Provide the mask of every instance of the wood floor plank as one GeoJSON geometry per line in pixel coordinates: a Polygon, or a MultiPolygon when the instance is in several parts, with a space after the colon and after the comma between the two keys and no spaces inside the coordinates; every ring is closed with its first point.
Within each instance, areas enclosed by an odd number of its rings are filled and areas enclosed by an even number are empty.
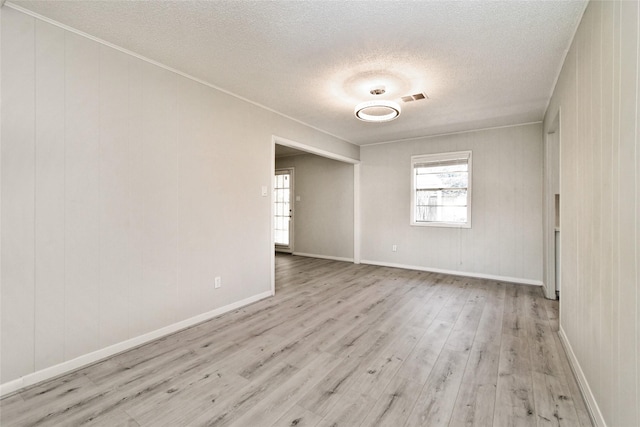
{"type": "MultiPolygon", "coordinates": [[[[171,394],[182,388],[182,381],[193,377],[189,373],[198,377],[197,383],[211,376],[211,373],[207,371],[205,366],[198,364],[183,365],[177,364],[168,367],[165,371],[151,375],[138,377],[126,384],[121,384],[111,387],[101,387],[99,391],[87,395],[84,400],[68,406],[63,406],[43,419],[36,420],[35,425],[51,425],[55,426],[63,424],[72,425],[81,425],[93,423],[101,419],[110,419],[116,416],[122,411],[126,411],[138,405],[142,405],[160,395],[171,394]]],[[[182,419],[185,413],[182,406],[180,413],[182,419]]],[[[238,381],[231,381],[237,387],[238,381]]]]}
{"type": "Polygon", "coordinates": [[[558,301],[544,299],[543,302],[547,315],[551,327],[554,332],[558,332],[559,314],[559,306],[558,301]]]}
{"type": "Polygon", "coordinates": [[[187,420],[179,425],[206,426],[211,426],[222,427],[231,425],[241,417],[247,411],[269,395],[271,391],[277,388],[298,372],[298,369],[288,364],[281,364],[272,367],[270,370],[262,374],[260,381],[254,381],[249,383],[233,392],[223,396],[212,405],[209,409],[197,415],[195,419],[187,420]]]}
{"type": "Polygon", "coordinates": [[[429,376],[451,331],[453,328],[453,324],[442,321],[434,321],[430,326],[400,367],[397,373],[398,376],[409,379],[412,379],[422,384],[424,384],[429,376]]]}
{"type": "Polygon", "coordinates": [[[448,349],[464,352],[470,351],[473,344],[485,303],[485,298],[473,291],[469,293],[469,297],[460,311],[460,314],[454,325],[453,329],[445,344],[448,349]]]}
{"type": "Polygon", "coordinates": [[[578,417],[567,380],[560,359],[562,354],[556,346],[552,329],[546,307],[547,303],[532,292],[531,296],[525,299],[530,309],[530,314],[527,327],[530,345],[530,351],[534,398],[538,420],[538,426],[548,426],[553,425],[568,426],[579,425],[578,417]]]}
{"type": "Polygon", "coordinates": [[[532,374],[533,382],[533,389],[536,408],[537,422],[537,426],[575,426],[579,425],[577,414],[569,391],[567,386],[562,383],[561,379],[552,375],[535,372],[532,374]]]}
{"type": "Polygon", "coordinates": [[[568,385],[572,397],[572,401],[577,414],[580,426],[585,427],[592,427],[591,419],[583,397],[581,394],[579,387],[571,369],[562,344],[558,335],[556,334],[554,338],[558,352],[563,356],[559,359],[563,369],[564,377],[568,385]]]}
{"type": "Polygon", "coordinates": [[[447,301],[444,305],[442,310],[438,313],[437,319],[445,322],[455,323],[466,302],[466,300],[470,291],[469,286],[466,282],[459,278],[454,280],[452,285],[449,286],[452,291],[447,301]]]}
{"type": "Polygon", "coordinates": [[[560,361],[560,355],[557,348],[556,348],[552,330],[547,321],[537,320],[531,319],[528,323],[529,335],[531,366],[532,371],[555,376],[559,378],[563,376],[563,370],[560,361]]]}
{"type": "Polygon", "coordinates": [[[99,394],[99,389],[86,376],[79,372],[76,372],[43,384],[37,385],[21,393],[23,405],[12,405],[5,410],[4,399],[0,413],[2,417],[2,426],[47,424],[56,425],[49,419],[55,419],[55,414],[62,408],[73,408],[85,401],[88,396],[99,394]]]}
{"type": "Polygon", "coordinates": [[[407,357],[415,347],[420,338],[424,335],[425,331],[419,328],[407,328],[396,334],[392,341],[374,358],[369,363],[360,363],[359,373],[352,386],[351,390],[356,393],[364,394],[376,400],[380,397],[387,385],[396,374],[398,370],[407,357]]]}
{"type": "Polygon", "coordinates": [[[547,312],[545,306],[546,305],[543,301],[543,296],[541,287],[533,286],[524,287],[524,301],[526,308],[526,314],[528,318],[537,321],[548,321],[547,312]]]}
{"type": "MultiPolygon", "coordinates": [[[[502,339],[494,416],[494,425],[535,426],[537,422],[535,412],[531,372],[531,367],[528,344],[524,338],[513,336],[509,333],[504,333],[502,339]]],[[[521,329],[517,328],[518,333],[522,334],[521,329]]]]}
{"type": "Polygon", "coordinates": [[[504,284],[497,282],[490,282],[486,291],[486,300],[479,324],[475,339],[477,341],[489,342],[496,345],[500,345],[502,334],[502,329],[504,312],[505,294],[506,288],[504,284]]]}
{"type": "Polygon", "coordinates": [[[441,353],[421,393],[418,397],[415,405],[405,425],[410,426],[448,426],[458,393],[469,353],[450,350],[445,348],[441,353]]]}
{"type": "Polygon", "coordinates": [[[350,392],[345,394],[341,394],[336,403],[329,412],[317,425],[317,427],[348,427],[359,426],[362,421],[373,408],[375,404],[375,400],[366,395],[355,392],[350,392]]]}
{"type": "Polygon", "coordinates": [[[213,371],[205,370],[199,377],[182,384],[172,382],[164,393],[156,393],[151,398],[137,402],[125,411],[142,425],[184,425],[186,421],[194,418],[199,414],[210,409],[214,405],[220,405],[226,396],[247,385],[249,381],[237,375],[217,370],[213,371]],[[177,412],[176,407],[181,408],[177,412]]]}
{"type": "Polygon", "coordinates": [[[476,426],[480,427],[493,425],[493,421],[497,383],[497,377],[500,354],[500,347],[491,342],[475,340],[466,367],[451,419],[450,426],[476,426]]]}
{"type": "Polygon", "coordinates": [[[296,405],[283,415],[273,424],[269,427],[315,427],[321,421],[322,417],[297,405],[296,405]]]}
{"type": "Polygon", "coordinates": [[[483,384],[472,383],[470,384],[462,381],[459,392],[449,425],[451,427],[470,427],[475,426],[479,427],[496,425],[500,425],[494,422],[494,410],[496,386],[483,384]]]}
{"type": "Polygon", "coordinates": [[[545,300],[539,288],[479,279],[278,254],[276,258],[276,295],[120,354],[67,375],[28,388],[0,400],[0,422],[3,426],[256,426],[439,426],[577,425],[590,426],[588,413],[558,337],[558,302],[545,300]]]}
{"type": "Polygon", "coordinates": [[[396,376],[388,385],[367,416],[362,423],[361,426],[382,427],[394,427],[404,425],[412,410],[415,404],[417,397],[422,390],[424,383],[400,376],[396,376]]]}
{"type": "Polygon", "coordinates": [[[503,319],[503,324],[502,328],[503,332],[516,337],[525,337],[527,332],[526,327],[526,303],[524,299],[527,293],[523,286],[510,284],[506,286],[503,319]]]}
{"type": "Polygon", "coordinates": [[[4,398],[1,402],[0,419],[0,425],[10,425],[11,422],[15,426],[25,415],[29,410],[29,408],[25,403],[20,394],[17,393],[4,398]]]}
{"type": "Polygon", "coordinates": [[[308,364],[293,375],[285,382],[280,386],[271,390],[269,394],[236,420],[232,425],[237,427],[266,425],[270,425],[279,419],[283,412],[287,411],[295,405],[300,395],[305,393],[311,389],[324,375],[343,360],[333,355],[326,353],[322,353],[308,364]]]}
{"type": "Polygon", "coordinates": [[[346,392],[354,382],[358,374],[360,365],[367,362],[379,352],[389,341],[389,335],[375,330],[364,332],[366,339],[361,339],[348,354],[345,352],[336,354],[344,354],[343,358],[344,362],[329,372],[320,383],[302,397],[298,404],[303,407],[315,413],[324,417],[340,399],[342,394],[346,392]]]}
{"type": "Polygon", "coordinates": [[[273,336],[266,345],[262,345],[265,336],[261,336],[260,339],[253,339],[261,345],[259,345],[251,349],[253,351],[244,352],[231,362],[230,369],[245,378],[251,380],[259,376],[261,373],[282,362],[282,360],[299,350],[300,345],[300,341],[296,340],[290,341],[285,341],[277,337],[273,336]]]}
{"type": "Polygon", "coordinates": [[[113,411],[108,418],[102,417],[91,421],[85,424],[89,427],[139,427],[140,425],[129,415],[124,411],[113,411]]]}

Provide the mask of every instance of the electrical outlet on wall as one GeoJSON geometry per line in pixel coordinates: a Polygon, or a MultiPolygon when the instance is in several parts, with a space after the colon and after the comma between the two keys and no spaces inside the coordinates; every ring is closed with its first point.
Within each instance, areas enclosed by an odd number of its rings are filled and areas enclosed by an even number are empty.
{"type": "Polygon", "coordinates": [[[215,277],[214,286],[215,289],[217,289],[221,287],[221,278],[222,277],[219,276],[215,277]]]}
{"type": "Polygon", "coordinates": [[[397,252],[397,245],[395,244],[393,245],[392,246],[392,250],[393,252],[397,252]]]}

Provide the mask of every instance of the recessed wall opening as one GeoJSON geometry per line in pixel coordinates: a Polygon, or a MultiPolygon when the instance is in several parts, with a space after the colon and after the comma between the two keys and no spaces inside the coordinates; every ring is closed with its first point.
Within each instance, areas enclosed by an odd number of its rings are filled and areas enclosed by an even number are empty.
{"type": "Polygon", "coordinates": [[[543,231],[544,235],[544,270],[545,296],[550,299],[558,299],[560,292],[560,231],[561,221],[560,198],[560,113],[554,120],[545,137],[544,144],[544,223],[543,231]]]}
{"type": "Polygon", "coordinates": [[[335,260],[358,263],[357,210],[357,202],[359,166],[355,160],[329,153],[301,143],[274,137],[272,154],[273,179],[272,188],[272,243],[271,250],[273,259],[272,292],[275,293],[275,253],[335,260]]]}

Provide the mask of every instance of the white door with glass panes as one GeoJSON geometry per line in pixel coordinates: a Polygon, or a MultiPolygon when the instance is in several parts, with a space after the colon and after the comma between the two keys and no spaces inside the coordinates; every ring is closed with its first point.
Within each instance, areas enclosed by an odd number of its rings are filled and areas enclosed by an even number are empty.
{"type": "Polygon", "coordinates": [[[279,251],[290,252],[293,250],[293,205],[292,201],[293,195],[293,169],[280,169],[275,171],[274,184],[274,233],[275,249],[279,251]]]}

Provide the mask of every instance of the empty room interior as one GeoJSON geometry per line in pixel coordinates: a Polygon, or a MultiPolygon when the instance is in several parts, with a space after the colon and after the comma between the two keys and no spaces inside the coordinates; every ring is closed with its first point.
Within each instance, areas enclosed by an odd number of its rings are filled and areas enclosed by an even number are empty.
{"type": "Polygon", "coordinates": [[[209,1],[82,1],[0,0],[0,426],[497,426],[640,426],[640,6],[638,1],[209,1]]]}

